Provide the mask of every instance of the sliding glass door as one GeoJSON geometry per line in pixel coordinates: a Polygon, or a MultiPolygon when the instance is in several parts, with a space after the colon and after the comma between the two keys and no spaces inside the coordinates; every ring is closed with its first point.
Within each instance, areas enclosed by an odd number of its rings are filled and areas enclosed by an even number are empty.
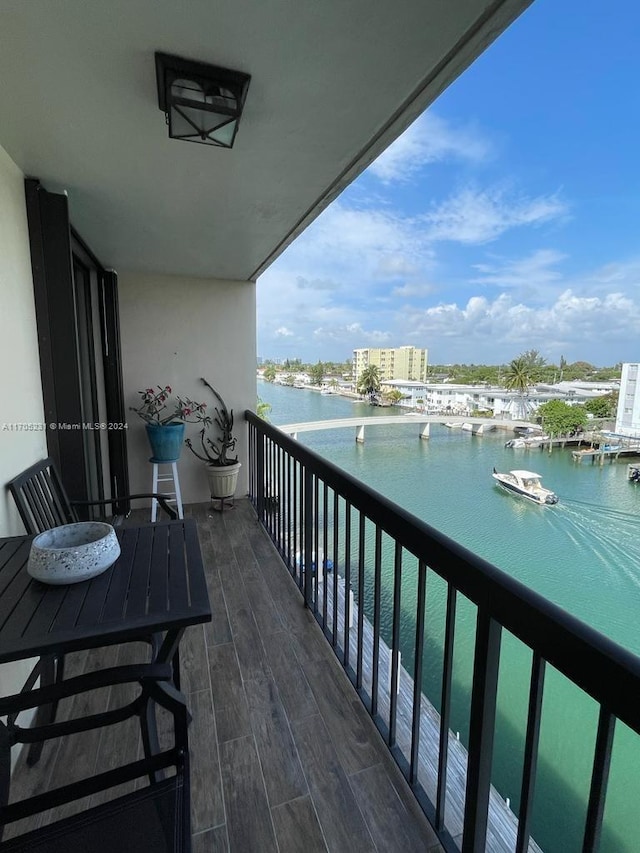
{"type": "MultiPolygon", "coordinates": [[[[104,269],[90,249],[70,226],[66,196],[48,192],[36,181],[28,179],[26,185],[37,322],[49,453],[55,459],[70,497],[76,500],[93,500],[128,494],[126,432],[117,426],[125,421],[120,356],[116,273],[104,269]]],[[[122,504],[116,510],[122,512],[129,508],[122,504]]]]}

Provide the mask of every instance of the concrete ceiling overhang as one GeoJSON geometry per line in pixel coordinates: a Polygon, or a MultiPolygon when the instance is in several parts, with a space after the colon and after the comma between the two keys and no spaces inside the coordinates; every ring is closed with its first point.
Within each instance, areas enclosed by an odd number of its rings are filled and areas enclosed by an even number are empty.
{"type": "Polygon", "coordinates": [[[72,222],[105,265],[119,269],[243,280],[253,279],[518,15],[531,0],[265,0],[186,0],[4,0],[0,14],[0,143],[26,175],[39,178],[50,189],[68,191],[72,222]],[[156,50],[249,73],[253,76],[234,149],[228,150],[170,140],[157,100],[154,58],[156,50]]]}

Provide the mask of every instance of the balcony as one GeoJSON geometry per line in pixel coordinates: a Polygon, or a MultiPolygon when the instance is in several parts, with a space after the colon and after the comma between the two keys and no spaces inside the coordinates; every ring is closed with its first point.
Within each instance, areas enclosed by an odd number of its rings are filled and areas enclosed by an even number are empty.
{"type": "MultiPolygon", "coordinates": [[[[213,615],[211,624],[188,629],[181,645],[182,683],[194,719],[190,727],[193,853],[230,850],[240,853],[279,851],[334,851],[375,850],[432,853],[443,849],[315,621],[247,500],[237,500],[235,510],[220,514],[199,503],[186,511],[197,519],[213,615]]],[[[108,769],[117,757],[141,748],[137,729],[121,723],[100,740],[95,731],[63,740],[57,750],[48,744],[38,765],[29,769],[22,758],[13,776],[12,799],[82,778],[94,767],[108,769]]],[[[68,656],[69,675],[127,661],[136,650],[125,646],[68,656]]],[[[111,703],[125,700],[112,688],[111,703]]],[[[88,713],[83,696],[76,698],[88,713]]]]}
{"type": "MultiPolygon", "coordinates": [[[[239,499],[234,509],[217,514],[201,503],[187,509],[197,521],[213,614],[212,624],[187,630],[182,646],[182,680],[191,711],[193,850],[249,851],[350,850],[539,852],[532,830],[546,667],[554,668],[591,699],[598,710],[595,735],[584,742],[593,755],[588,801],[575,844],[590,852],[599,848],[616,723],[622,721],[636,738],[640,725],[637,697],[640,684],[640,661],[253,415],[248,411],[250,450],[250,500],[239,499]],[[503,634],[518,638],[531,650],[529,687],[519,698],[527,708],[519,806],[514,812],[493,787],[491,773],[497,710],[497,687],[503,634]],[[472,682],[466,746],[450,731],[456,608],[475,605],[472,682]],[[425,695],[423,674],[435,648],[427,648],[427,589],[436,574],[446,586],[446,613],[439,696],[425,695]],[[400,625],[400,612],[414,607],[411,633],[400,625]]],[[[85,777],[94,768],[104,770],[141,747],[137,730],[126,727],[99,738],[89,732],[47,749],[35,769],[19,761],[12,788],[14,800],[85,777]]],[[[69,657],[70,674],[128,661],[132,645],[69,657]]],[[[108,701],[119,705],[125,698],[114,687],[108,701]]]]}
{"type": "MultiPolygon", "coordinates": [[[[250,495],[261,519],[351,682],[447,851],[539,851],[535,837],[536,785],[539,781],[538,763],[546,763],[545,774],[562,761],[560,746],[553,756],[539,754],[541,722],[551,682],[563,677],[579,701],[591,704],[593,725],[579,735],[589,768],[584,799],[572,797],[571,813],[555,816],[571,827],[563,842],[583,851],[598,851],[602,836],[604,849],[628,849],[630,828],[604,821],[610,766],[614,757],[637,747],[640,715],[634,698],[640,686],[640,660],[532,591],[248,412],[250,427],[250,495]],[[519,789],[514,810],[492,785],[494,755],[506,745],[498,707],[499,670],[504,661],[503,648],[517,642],[524,653],[520,665],[527,669],[513,698],[523,709],[518,755],[510,751],[512,782],[519,789]],[[466,662],[472,674],[467,692],[468,733],[460,740],[451,730],[455,703],[452,689],[458,613],[471,612],[471,634],[464,642],[466,662]],[[435,581],[440,584],[442,629],[434,628],[433,606],[427,607],[435,581]],[[436,659],[439,683],[424,689],[436,659]]],[[[545,849],[568,849],[555,843],[547,830],[545,849]]],[[[572,790],[560,787],[554,796],[564,799],[572,790]]],[[[542,797],[548,808],[554,794],[547,790],[542,797]]]]}

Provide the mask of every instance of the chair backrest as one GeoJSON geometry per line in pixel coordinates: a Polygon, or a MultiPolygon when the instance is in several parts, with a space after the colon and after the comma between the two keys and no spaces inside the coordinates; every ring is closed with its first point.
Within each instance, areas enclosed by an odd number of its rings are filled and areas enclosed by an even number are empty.
{"type": "Polygon", "coordinates": [[[183,853],[190,848],[190,801],[188,731],[188,715],[184,698],[171,683],[172,671],[168,663],[123,666],[89,673],[48,687],[0,698],[0,715],[6,715],[6,724],[0,719],[0,756],[5,765],[9,760],[9,751],[14,744],[44,741],[120,724],[131,717],[139,717],[141,726],[147,715],[149,702],[162,706],[174,723],[167,731],[169,745],[138,759],[137,749],[114,768],[111,756],[110,769],[41,793],[42,785],[29,797],[0,805],[0,839],[5,826],[46,813],[54,822],[3,841],[0,845],[3,853],[110,853],[117,850],[145,853],[183,853]],[[44,702],[73,698],[90,691],[99,691],[116,685],[137,687],[141,690],[135,701],[93,714],[103,692],[79,704],[87,712],[72,719],[24,729],[15,724],[16,714],[44,702]],[[118,795],[123,785],[131,791],[100,805],[90,805],[72,816],[58,819],[57,809],[71,803],[85,805],[87,797],[108,791],[118,795]],[[133,781],[148,779],[147,786],[133,788],[133,781]]]}
{"type": "Polygon", "coordinates": [[[9,482],[8,487],[16,503],[20,515],[28,534],[36,534],[61,525],[78,521],[77,515],[71,505],[52,458],[49,457],[36,463],[9,482]]]}

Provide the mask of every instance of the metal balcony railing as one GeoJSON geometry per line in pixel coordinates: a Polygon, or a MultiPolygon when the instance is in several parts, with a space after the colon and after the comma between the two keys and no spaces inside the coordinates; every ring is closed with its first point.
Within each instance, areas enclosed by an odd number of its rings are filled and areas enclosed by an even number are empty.
{"type": "Polygon", "coordinates": [[[598,720],[585,822],[580,841],[583,851],[597,851],[600,839],[616,720],[640,734],[640,659],[464,548],[249,411],[249,494],[259,516],[336,654],[445,847],[467,853],[506,848],[521,853],[540,849],[530,836],[538,756],[546,665],[551,665],[598,704],[598,720]],[[502,632],[513,635],[530,650],[531,664],[518,815],[512,815],[491,784],[502,632]],[[465,599],[475,607],[474,649],[467,749],[462,748],[450,730],[456,610],[465,599]],[[433,573],[446,585],[445,625],[441,655],[441,681],[436,698],[424,696],[425,637],[428,630],[427,581],[433,573]],[[514,835],[504,848],[492,840],[503,831],[514,835]],[[491,825],[498,820],[507,821],[502,829],[491,825]]]}

